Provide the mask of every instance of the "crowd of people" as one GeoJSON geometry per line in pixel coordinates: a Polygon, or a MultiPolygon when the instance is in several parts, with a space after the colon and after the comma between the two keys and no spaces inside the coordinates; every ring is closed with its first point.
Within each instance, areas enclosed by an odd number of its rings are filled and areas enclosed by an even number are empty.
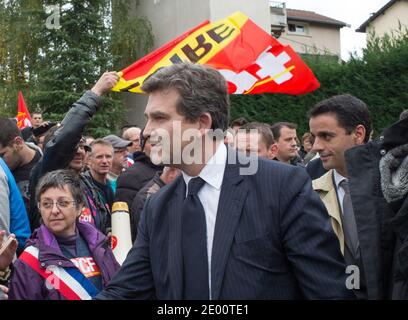
{"type": "Polygon", "coordinates": [[[86,127],[97,112],[103,112],[102,96],[113,88],[118,80],[117,72],[107,72],[73,105],[60,123],[43,121],[41,112],[33,113],[33,127],[20,131],[14,119],[0,118],[0,293],[0,299],[58,300],[89,299],[356,299],[408,299],[408,115],[406,111],[377,137],[373,139],[371,115],[365,102],[349,94],[333,95],[311,107],[308,115],[309,129],[299,140],[296,125],[284,119],[272,124],[248,121],[243,117],[230,121],[227,83],[218,71],[207,66],[185,63],[179,63],[159,70],[143,82],[142,90],[149,96],[145,111],[147,122],[144,128],[129,126],[119,135],[111,134],[101,138],[85,136],[86,127]],[[130,219],[130,230],[133,246],[122,265],[117,262],[112,251],[112,205],[119,201],[128,204],[130,219]],[[245,170],[254,163],[256,170],[245,170]]]}

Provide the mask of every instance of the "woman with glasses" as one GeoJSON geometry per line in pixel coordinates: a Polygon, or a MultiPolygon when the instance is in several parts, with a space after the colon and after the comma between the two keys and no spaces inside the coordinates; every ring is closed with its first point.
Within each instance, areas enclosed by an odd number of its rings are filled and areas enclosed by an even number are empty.
{"type": "Polygon", "coordinates": [[[84,206],[84,197],[78,176],[70,170],[57,170],[47,174],[40,180],[36,190],[36,197],[43,224],[34,231],[31,237],[26,243],[25,250],[14,264],[14,273],[11,279],[9,290],[9,299],[48,300],[81,300],[90,299],[104,288],[120,267],[113,255],[108,238],[99,231],[90,223],[77,221],[84,206]]]}

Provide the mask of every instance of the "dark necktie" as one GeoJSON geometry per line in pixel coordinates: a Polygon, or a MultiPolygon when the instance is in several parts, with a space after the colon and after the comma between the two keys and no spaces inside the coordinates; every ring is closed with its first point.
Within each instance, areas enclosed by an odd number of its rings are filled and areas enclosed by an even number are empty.
{"type": "Polygon", "coordinates": [[[197,194],[201,188],[206,182],[198,176],[190,180],[188,187],[188,193],[182,208],[182,245],[183,255],[184,277],[184,299],[191,300],[209,300],[209,295],[208,265],[207,250],[207,233],[205,213],[204,209],[197,194]]]}
{"type": "Polygon", "coordinates": [[[352,261],[348,261],[350,257],[356,263],[359,258],[359,247],[357,230],[354,213],[351,200],[349,188],[347,180],[341,180],[340,185],[343,189],[345,193],[343,200],[343,213],[342,217],[343,225],[343,230],[345,239],[345,243],[347,248],[350,252],[346,252],[346,247],[345,250],[345,258],[347,263],[352,261]],[[351,257],[346,256],[351,253],[351,257]]]}

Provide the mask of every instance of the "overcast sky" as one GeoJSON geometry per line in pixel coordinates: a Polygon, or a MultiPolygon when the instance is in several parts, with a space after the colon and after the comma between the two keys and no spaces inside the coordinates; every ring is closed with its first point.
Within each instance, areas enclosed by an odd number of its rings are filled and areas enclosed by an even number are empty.
{"type": "Polygon", "coordinates": [[[356,33],[355,31],[358,27],[369,18],[370,14],[377,11],[390,0],[285,0],[287,1],[281,0],[282,2],[286,2],[286,7],[292,9],[298,9],[312,11],[344,22],[352,26],[350,27],[343,27],[341,30],[341,42],[342,56],[343,60],[348,60],[349,52],[358,51],[356,52],[361,53],[361,48],[365,46],[366,33],[356,33]]]}

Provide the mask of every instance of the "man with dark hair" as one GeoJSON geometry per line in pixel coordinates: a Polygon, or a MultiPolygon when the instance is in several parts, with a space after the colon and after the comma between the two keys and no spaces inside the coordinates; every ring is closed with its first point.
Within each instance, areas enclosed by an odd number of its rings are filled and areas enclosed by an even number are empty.
{"type": "Polygon", "coordinates": [[[271,126],[272,133],[275,141],[272,147],[272,155],[274,159],[284,163],[291,164],[295,164],[299,162],[299,158],[297,144],[297,132],[296,134],[297,125],[293,123],[287,122],[278,122],[271,126]]]}
{"type": "Polygon", "coordinates": [[[97,298],[102,299],[296,299],[304,298],[317,299],[349,298],[353,295],[345,286],[344,262],[324,206],[312,189],[310,179],[303,169],[256,157],[251,160],[258,165],[249,169],[247,160],[251,159],[224,144],[224,131],[228,128],[229,100],[225,78],[216,70],[203,64],[178,63],[159,70],[144,81],[141,89],[149,95],[145,113],[148,120],[143,134],[150,139],[152,146],[152,159],[182,170],[182,175],[150,197],[144,206],[135,243],[117,275],[97,298]]]}
{"type": "Polygon", "coordinates": [[[248,122],[248,120],[243,117],[240,117],[232,121],[230,126],[235,132],[243,126],[247,124],[248,122]]]}
{"type": "Polygon", "coordinates": [[[34,111],[31,116],[32,123],[32,127],[28,127],[24,128],[21,132],[22,136],[23,137],[25,141],[30,141],[28,140],[32,139],[33,130],[38,128],[41,126],[43,122],[42,113],[38,111],[34,111]]]}
{"type": "Polygon", "coordinates": [[[15,122],[5,118],[0,118],[0,126],[1,130],[0,135],[0,157],[2,157],[12,172],[17,184],[19,188],[25,204],[27,212],[29,211],[30,194],[29,189],[29,183],[31,171],[40,159],[42,155],[40,151],[35,149],[25,142],[15,122]]]}
{"type": "Polygon", "coordinates": [[[234,144],[237,149],[247,154],[247,155],[254,154],[260,157],[267,159],[272,159],[271,148],[274,142],[274,141],[271,129],[269,125],[264,123],[255,122],[251,122],[241,127],[238,131],[235,136],[235,142],[234,144]]]}
{"type": "Polygon", "coordinates": [[[353,96],[346,94],[331,97],[315,105],[309,112],[310,119],[309,124],[314,141],[312,150],[319,153],[324,167],[328,172],[318,179],[313,181],[313,186],[325,204],[332,221],[333,229],[337,235],[347,264],[358,266],[360,273],[361,287],[357,288],[356,293],[359,298],[365,298],[367,293],[364,275],[365,264],[362,258],[362,249],[360,245],[352,202],[354,194],[349,192],[349,178],[345,156],[347,150],[367,142],[372,128],[368,107],[363,101],[353,96]]]}

